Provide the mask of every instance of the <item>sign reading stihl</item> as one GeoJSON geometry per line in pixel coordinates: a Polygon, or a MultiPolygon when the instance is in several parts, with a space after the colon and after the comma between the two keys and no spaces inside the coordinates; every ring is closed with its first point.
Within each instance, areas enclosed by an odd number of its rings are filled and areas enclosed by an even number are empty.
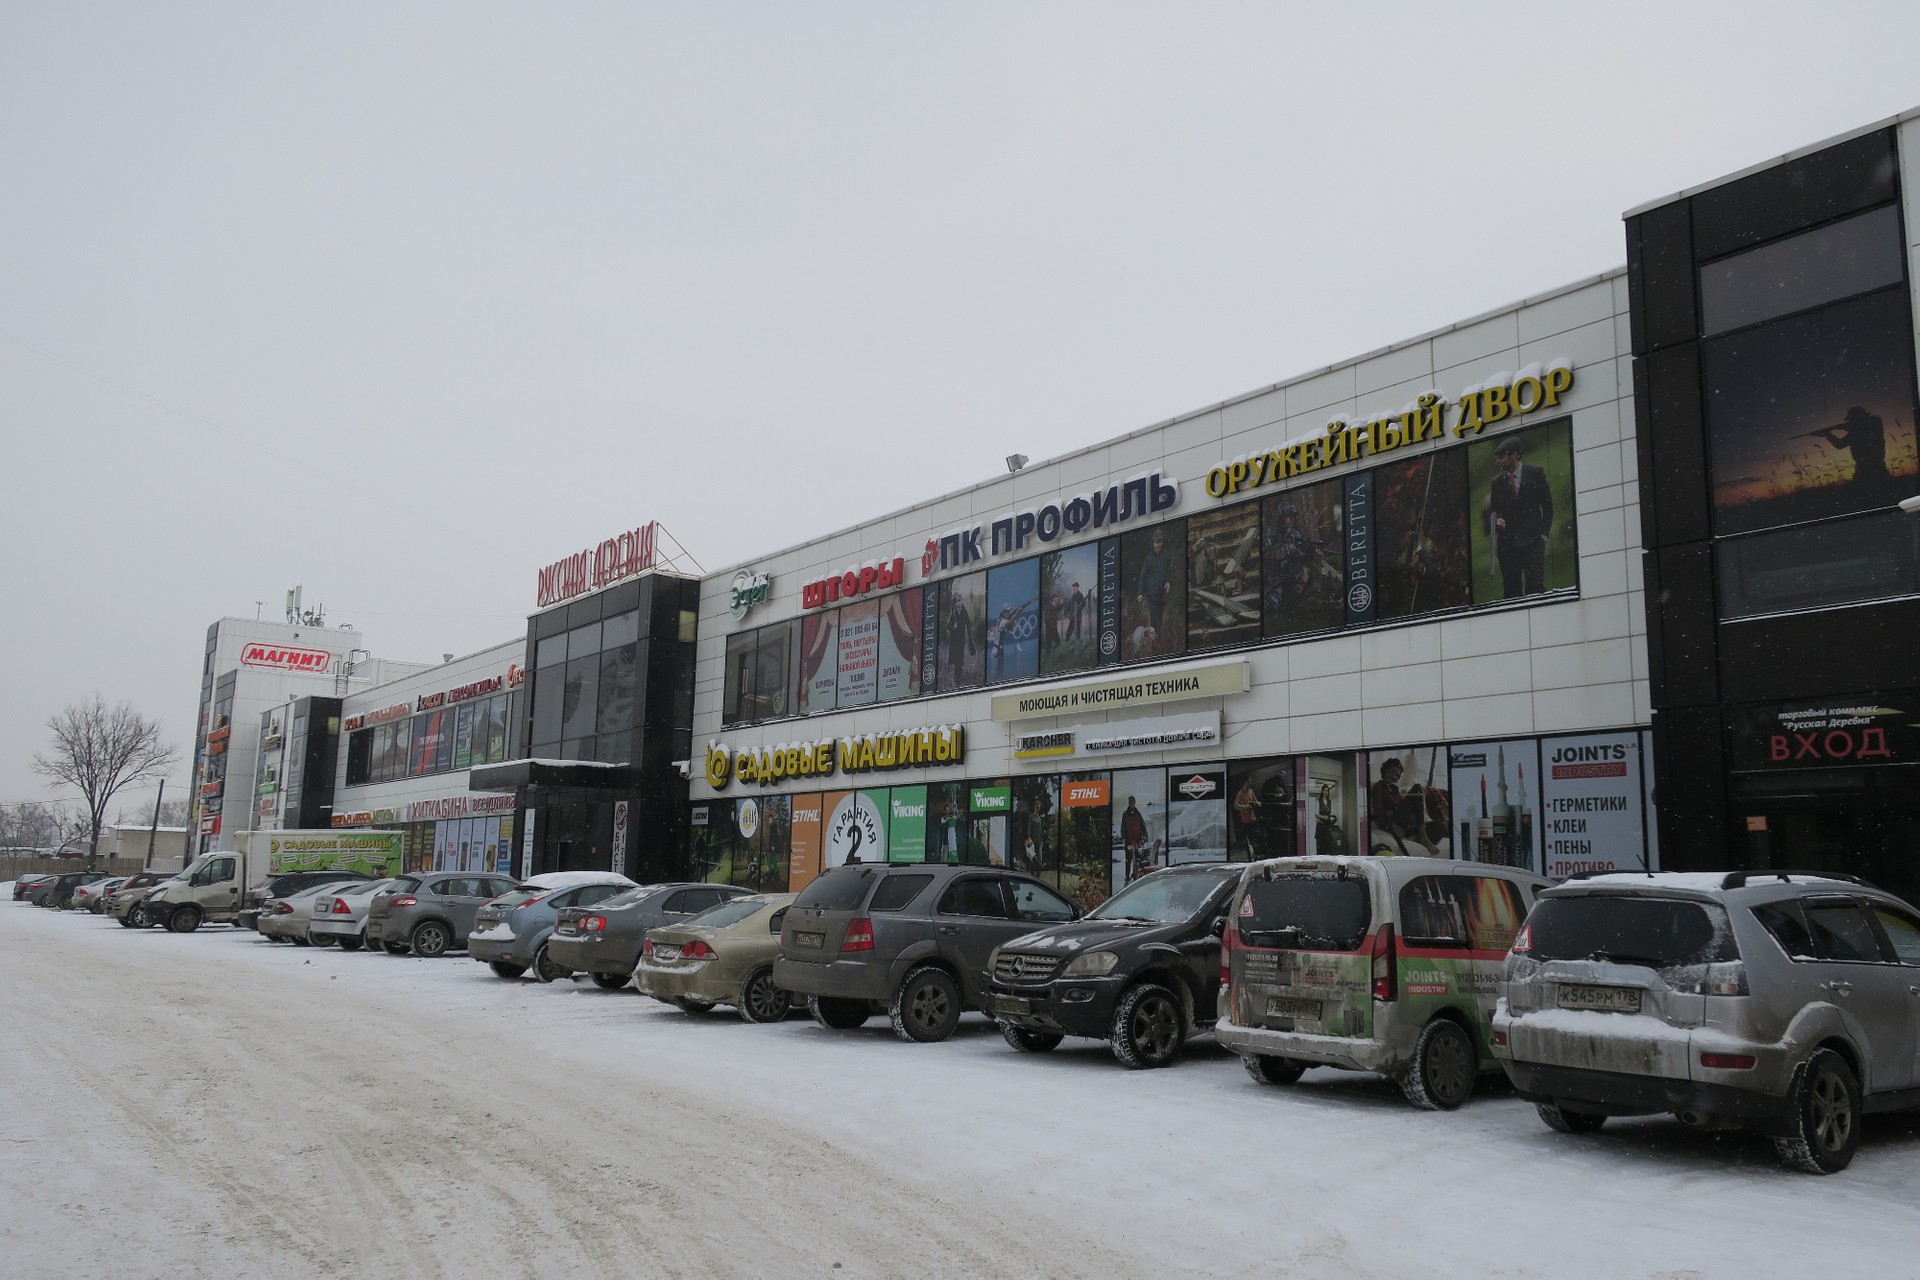
{"type": "Polygon", "coordinates": [[[654,564],[657,523],[651,522],[608,539],[599,544],[558,561],[539,571],[537,606],[542,608],[590,592],[651,568],[654,564]]]}
{"type": "Polygon", "coordinates": [[[333,661],[333,655],[325,650],[261,643],[245,644],[240,659],[243,665],[281,669],[305,673],[321,674],[329,670],[333,661]]]}

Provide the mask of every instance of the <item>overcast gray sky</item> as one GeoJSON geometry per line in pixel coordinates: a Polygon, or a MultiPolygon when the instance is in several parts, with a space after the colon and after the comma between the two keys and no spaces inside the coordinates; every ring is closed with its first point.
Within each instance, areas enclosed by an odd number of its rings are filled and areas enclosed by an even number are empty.
{"type": "Polygon", "coordinates": [[[655,517],[713,569],[993,475],[1007,452],[1056,455],[1622,263],[1622,209],[1920,103],[1920,4],[1293,5],[963,4],[100,4],[0,0],[0,537],[6,675],[0,686],[0,802],[48,796],[26,765],[53,710],[95,691],[136,702],[188,748],[205,626],[220,615],[275,614],[294,583],[383,655],[434,659],[512,637],[533,602],[535,566],[655,517]]]}

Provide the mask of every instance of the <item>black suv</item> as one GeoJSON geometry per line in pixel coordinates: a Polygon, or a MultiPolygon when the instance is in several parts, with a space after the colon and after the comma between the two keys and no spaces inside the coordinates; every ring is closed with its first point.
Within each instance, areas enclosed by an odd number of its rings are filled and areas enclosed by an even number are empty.
{"type": "Polygon", "coordinates": [[[860,1026],[875,1012],[888,1012],[897,1035],[909,1041],[934,1042],[951,1036],[963,1011],[982,1009],[988,957],[997,946],[1049,923],[1067,924],[1080,913],[1063,895],[1036,879],[998,868],[928,864],[853,864],[830,869],[803,889],[785,915],[773,977],[778,988],[807,997],[809,1009],[819,1024],[841,1030],[860,1026]]]}
{"type": "Polygon", "coordinates": [[[1011,1046],[1025,1052],[1049,1052],[1068,1034],[1110,1040],[1114,1056],[1128,1068],[1163,1067],[1176,1061],[1189,1034],[1215,1022],[1220,972],[1220,937],[1241,867],[1212,863],[1164,869],[1135,881],[1079,922],[1034,932],[1001,945],[991,955],[987,1009],[1011,1046]]]}
{"type": "Polygon", "coordinates": [[[257,921],[269,899],[287,897],[324,884],[353,880],[368,881],[381,878],[364,872],[319,870],[276,873],[248,889],[245,902],[236,922],[240,927],[257,929],[257,921]]]}

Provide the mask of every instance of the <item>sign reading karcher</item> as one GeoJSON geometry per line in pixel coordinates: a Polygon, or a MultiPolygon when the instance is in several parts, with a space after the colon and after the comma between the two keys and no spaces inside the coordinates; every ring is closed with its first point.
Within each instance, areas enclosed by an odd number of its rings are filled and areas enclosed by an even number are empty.
{"type": "Polygon", "coordinates": [[[272,833],[267,838],[268,874],[312,870],[335,870],[363,872],[378,876],[398,874],[401,869],[403,841],[402,832],[349,832],[316,830],[272,833]]]}
{"type": "Polygon", "coordinates": [[[992,718],[999,722],[1099,710],[1108,710],[1192,698],[1244,693],[1250,688],[1250,663],[1240,660],[995,695],[991,704],[992,718]]]}

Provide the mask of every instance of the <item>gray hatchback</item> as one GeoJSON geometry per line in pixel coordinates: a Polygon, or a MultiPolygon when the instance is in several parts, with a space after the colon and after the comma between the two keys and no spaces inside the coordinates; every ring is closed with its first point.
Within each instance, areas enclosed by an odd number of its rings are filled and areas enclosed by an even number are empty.
{"type": "Polygon", "coordinates": [[[754,892],[748,888],[693,882],[679,882],[635,887],[589,907],[575,906],[560,910],[547,949],[551,965],[586,973],[600,986],[614,990],[626,986],[639,960],[647,930],[684,921],[718,904],[754,892]]]}
{"type": "Polygon", "coordinates": [[[1861,1113],[1920,1106],[1920,913],[1887,892],[1830,873],[1736,872],[1598,876],[1542,892],[1512,948],[1492,1024],[1493,1050],[1521,1094],[1537,1104],[1544,1122],[1562,1133],[1592,1133],[1610,1116],[1669,1112],[1696,1129],[1750,1127],[1772,1137],[1786,1163],[1811,1173],[1837,1172],[1854,1156],[1861,1113]]]}
{"type": "Polygon", "coordinates": [[[369,905],[366,932],[369,947],[379,942],[390,954],[413,954],[427,958],[439,957],[451,949],[464,948],[481,905],[516,888],[516,882],[504,876],[457,872],[424,872],[396,877],[391,887],[376,894],[369,905]]]}
{"type": "Polygon", "coordinates": [[[830,869],[801,891],[784,919],[774,981],[779,988],[807,997],[810,1012],[819,1024],[841,1030],[860,1026],[875,1012],[887,1012],[899,1037],[928,1043],[950,1037],[963,1011],[983,1009],[989,954],[998,946],[1046,925],[1078,919],[1079,910],[1054,889],[1028,876],[990,867],[913,864],[855,864],[830,869]]]}

